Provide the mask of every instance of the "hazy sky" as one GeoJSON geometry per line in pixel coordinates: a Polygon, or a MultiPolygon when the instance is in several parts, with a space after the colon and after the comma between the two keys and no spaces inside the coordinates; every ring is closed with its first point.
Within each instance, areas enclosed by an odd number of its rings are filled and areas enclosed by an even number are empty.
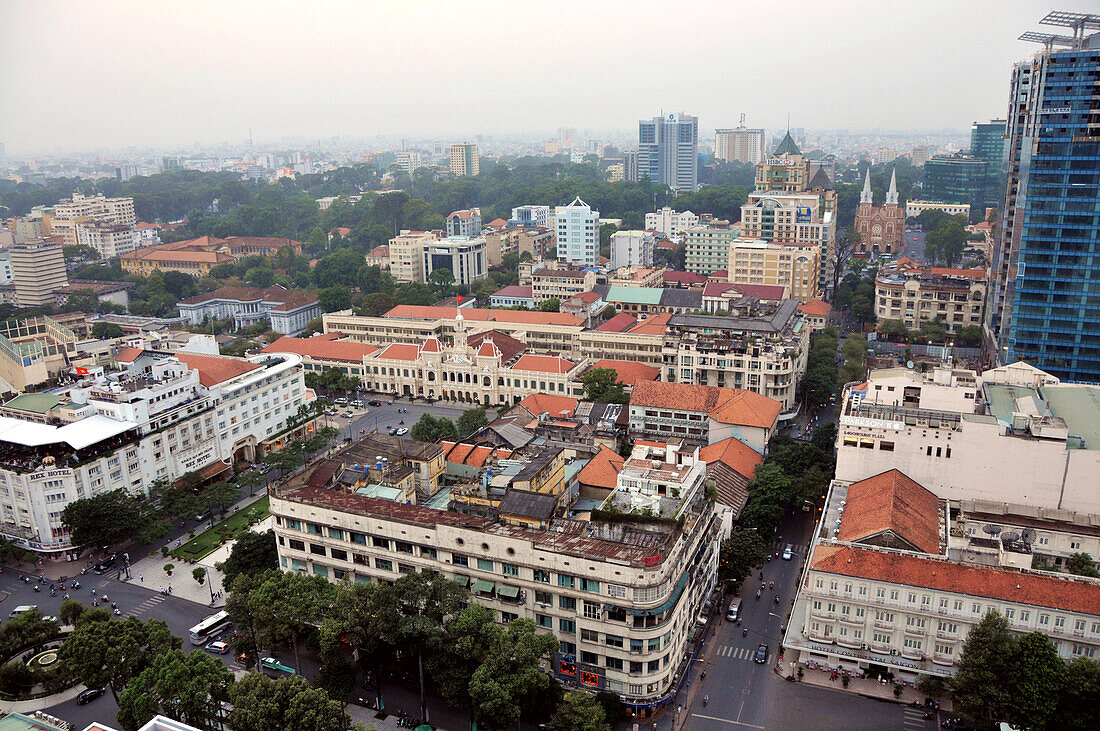
{"type": "Polygon", "coordinates": [[[250,126],[258,143],[298,134],[308,138],[384,134],[457,139],[481,133],[545,133],[562,126],[599,130],[633,130],[638,119],[673,110],[697,114],[704,137],[716,127],[735,126],[742,111],[750,124],[776,129],[790,119],[795,127],[925,129],[968,126],[973,120],[1004,116],[1011,65],[1036,51],[1035,45],[1015,40],[1052,8],[1097,12],[1096,1],[1060,0],[1056,3],[1015,0],[675,0],[651,1],[399,0],[349,2],[261,0],[146,0],[139,2],[0,0],[0,138],[10,153],[245,140],[250,126]]]}

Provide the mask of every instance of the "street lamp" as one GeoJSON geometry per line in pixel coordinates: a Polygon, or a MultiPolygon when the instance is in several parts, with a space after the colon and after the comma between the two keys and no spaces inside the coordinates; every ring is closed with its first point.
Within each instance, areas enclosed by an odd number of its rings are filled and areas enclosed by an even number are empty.
{"type": "Polygon", "coordinates": [[[208,582],[208,588],[210,592],[211,602],[211,606],[215,606],[215,593],[213,588],[214,576],[211,570],[207,570],[208,582]]]}

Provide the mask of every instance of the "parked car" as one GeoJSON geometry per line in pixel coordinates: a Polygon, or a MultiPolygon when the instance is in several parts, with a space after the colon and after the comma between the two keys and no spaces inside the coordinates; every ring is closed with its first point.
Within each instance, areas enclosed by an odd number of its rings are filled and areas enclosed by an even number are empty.
{"type": "Polygon", "coordinates": [[[104,688],[88,688],[80,693],[77,697],[77,701],[78,705],[83,705],[92,701],[98,698],[104,694],[105,690],[104,688]]]}
{"type": "Polygon", "coordinates": [[[96,574],[101,575],[109,571],[114,564],[117,558],[116,554],[112,554],[94,567],[94,571],[96,574]]]}
{"type": "Polygon", "coordinates": [[[226,654],[229,650],[229,643],[222,641],[215,641],[207,644],[204,649],[209,652],[220,655],[226,654]]]}
{"type": "Polygon", "coordinates": [[[740,614],[741,600],[740,598],[734,598],[730,604],[726,616],[727,621],[733,622],[737,620],[740,614]]]}
{"type": "Polygon", "coordinates": [[[395,433],[396,435],[401,436],[402,436],[409,433],[409,429],[404,427],[400,427],[402,428],[397,429],[395,433]]]}
{"type": "Polygon", "coordinates": [[[392,435],[396,435],[397,431],[397,427],[389,427],[387,431],[388,434],[392,436],[392,435]]]}
{"type": "Polygon", "coordinates": [[[360,400],[354,400],[349,403],[349,406],[356,408],[364,408],[364,403],[360,400]]]}
{"type": "Polygon", "coordinates": [[[338,397],[333,400],[335,404],[343,406],[348,404],[348,399],[344,397],[338,397]]]}
{"type": "Polygon", "coordinates": [[[368,402],[370,406],[374,407],[378,407],[382,405],[382,401],[378,400],[372,400],[368,402]]]}
{"type": "Polygon", "coordinates": [[[766,663],[768,658],[768,645],[764,643],[761,643],[756,650],[754,657],[754,661],[761,664],[766,663]]]}
{"type": "Polygon", "coordinates": [[[784,549],[782,555],[782,560],[791,560],[793,556],[793,548],[792,544],[788,543],[784,549]]]}

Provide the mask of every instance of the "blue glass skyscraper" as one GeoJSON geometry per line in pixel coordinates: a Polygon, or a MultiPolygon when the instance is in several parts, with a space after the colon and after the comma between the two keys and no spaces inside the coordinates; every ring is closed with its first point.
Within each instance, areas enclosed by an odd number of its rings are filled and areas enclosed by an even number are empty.
{"type": "Polygon", "coordinates": [[[1100,15],[1053,12],[1041,22],[1071,30],[1072,35],[1027,33],[1020,38],[1043,43],[1045,48],[1030,61],[1018,64],[1013,73],[1004,164],[1007,179],[1005,203],[998,226],[987,309],[987,325],[1001,364],[1022,360],[1067,381],[1100,382],[1100,96],[1097,92],[1100,64],[1100,15]]]}

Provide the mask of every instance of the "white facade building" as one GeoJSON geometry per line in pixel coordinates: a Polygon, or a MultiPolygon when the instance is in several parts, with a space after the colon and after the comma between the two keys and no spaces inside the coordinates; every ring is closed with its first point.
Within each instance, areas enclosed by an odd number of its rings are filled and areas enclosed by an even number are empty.
{"type": "Polygon", "coordinates": [[[77,241],[78,245],[87,246],[96,250],[102,259],[112,259],[138,248],[140,244],[140,236],[136,228],[131,225],[115,224],[96,221],[76,225],[77,241]]]}
{"type": "Polygon", "coordinates": [[[657,211],[648,213],[645,217],[645,229],[663,234],[667,236],[678,236],[687,230],[698,225],[699,221],[699,216],[690,211],[678,212],[667,206],[657,211]]]}
{"type": "Polygon", "coordinates": [[[599,211],[595,211],[577,196],[569,205],[557,207],[555,212],[557,235],[557,258],[561,261],[587,266],[596,266],[599,262],[599,211]]]}
{"type": "Polygon", "coordinates": [[[736,128],[724,129],[717,129],[715,137],[715,159],[724,162],[732,162],[736,161],[755,165],[761,163],[766,158],[765,145],[765,130],[761,128],[748,128],[741,126],[736,128]]]}
{"type": "Polygon", "coordinates": [[[618,231],[612,234],[610,244],[610,269],[617,269],[623,267],[636,266],[647,267],[652,265],[653,259],[654,238],[648,231],[634,230],[629,231],[618,231]]]}
{"type": "Polygon", "coordinates": [[[531,205],[526,205],[513,208],[509,225],[521,227],[539,227],[546,228],[550,226],[550,220],[551,214],[549,206],[531,205]]]}

